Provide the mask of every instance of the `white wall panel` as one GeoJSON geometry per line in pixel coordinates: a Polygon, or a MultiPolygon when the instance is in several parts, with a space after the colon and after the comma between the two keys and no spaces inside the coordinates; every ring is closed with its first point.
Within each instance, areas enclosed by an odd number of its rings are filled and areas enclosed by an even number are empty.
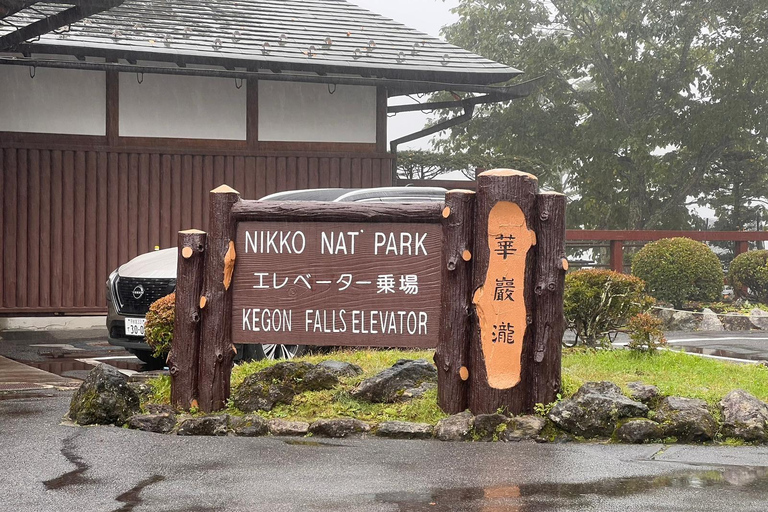
{"type": "Polygon", "coordinates": [[[330,94],[328,84],[297,83],[274,81],[259,81],[259,141],[321,142],[366,143],[376,143],[376,87],[337,85],[334,93],[330,94]]]}
{"type": "Polygon", "coordinates": [[[35,78],[30,78],[30,68],[23,66],[0,65],[0,131],[86,135],[104,136],[106,132],[106,80],[104,72],[45,68],[36,68],[33,72],[35,78]]]}
{"type": "Polygon", "coordinates": [[[145,74],[140,85],[136,73],[120,73],[119,136],[131,137],[187,138],[202,139],[246,140],[246,82],[240,89],[236,88],[235,80],[222,78],[145,74]]]}

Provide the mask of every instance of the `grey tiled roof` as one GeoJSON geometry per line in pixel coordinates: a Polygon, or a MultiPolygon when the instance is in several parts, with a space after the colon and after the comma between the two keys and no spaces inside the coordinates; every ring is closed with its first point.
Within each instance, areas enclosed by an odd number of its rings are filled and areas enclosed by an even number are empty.
{"type": "MultiPolygon", "coordinates": [[[[484,58],[343,0],[240,0],[236,1],[166,0],[147,1],[127,0],[123,5],[73,24],[70,31],[59,34],[50,33],[31,43],[31,51],[69,53],[128,58],[155,59],[260,68],[362,74],[390,78],[478,84],[499,83],[519,74],[518,70],[484,58]]],[[[23,26],[45,13],[61,9],[48,4],[36,4],[37,12],[22,12],[7,20],[23,26]]],[[[10,31],[10,27],[0,24],[0,35],[10,31]]]]}

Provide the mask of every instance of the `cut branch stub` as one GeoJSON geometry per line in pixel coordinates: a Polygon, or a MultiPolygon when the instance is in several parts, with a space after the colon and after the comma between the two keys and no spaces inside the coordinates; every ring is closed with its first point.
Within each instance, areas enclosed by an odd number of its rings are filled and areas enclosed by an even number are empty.
{"type": "Polygon", "coordinates": [[[236,256],[235,244],[234,241],[230,240],[227,252],[225,256],[224,263],[224,274],[223,283],[225,290],[229,290],[230,287],[235,264],[236,256]]]}

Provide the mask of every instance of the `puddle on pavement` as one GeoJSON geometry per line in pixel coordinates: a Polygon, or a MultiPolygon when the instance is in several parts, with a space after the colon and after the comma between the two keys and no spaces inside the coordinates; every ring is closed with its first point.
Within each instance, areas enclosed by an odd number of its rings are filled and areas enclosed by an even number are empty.
{"type": "Polygon", "coordinates": [[[284,443],[289,445],[296,446],[322,447],[345,447],[345,445],[325,442],[316,441],[294,440],[285,440],[284,443]]]}
{"type": "Polygon", "coordinates": [[[547,510],[557,510],[564,506],[588,506],[602,497],[625,497],[662,489],[732,488],[747,493],[752,492],[765,494],[768,489],[768,467],[733,466],[709,471],[690,471],[659,476],[642,476],[631,478],[608,479],[590,483],[551,483],[443,489],[437,489],[423,493],[388,493],[375,495],[376,502],[396,505],[401,512],[435,511],[442,510],[527,512],[547,510]]]}
{"type": "Polygon", "coordinates": [[[136,506],[141,504],[143,500],[140,495],[143,490],[147,487],[162,481],[166,478],[161,475],[155,475],[143,480],[128,491],[120,495],[115,500],[125,504],[114,512],[131,512],[136,506]]]}
{"type": "Polygon", "coordinates": [[[63,474],[53,479],[42,482],[48,490],[55,490],[70,486],[91,483],[91,479],[82,475],[91,467],[79,456],[75,452],[75,437],[63,439],[62,444],[61,453],[71,464],[75,465],[76,469],[63,474]]]}

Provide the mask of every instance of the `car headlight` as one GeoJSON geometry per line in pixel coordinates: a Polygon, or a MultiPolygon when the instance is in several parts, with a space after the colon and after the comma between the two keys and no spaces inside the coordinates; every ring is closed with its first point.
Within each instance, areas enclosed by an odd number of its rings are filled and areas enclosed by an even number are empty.
{"type": "Polygon", "coordinates": [[[106,282],[106,297],[108,301],[112,301],[112,291],[114,290],[114,286],[119,274],[116,268],[109,276],[106,282]]]}

